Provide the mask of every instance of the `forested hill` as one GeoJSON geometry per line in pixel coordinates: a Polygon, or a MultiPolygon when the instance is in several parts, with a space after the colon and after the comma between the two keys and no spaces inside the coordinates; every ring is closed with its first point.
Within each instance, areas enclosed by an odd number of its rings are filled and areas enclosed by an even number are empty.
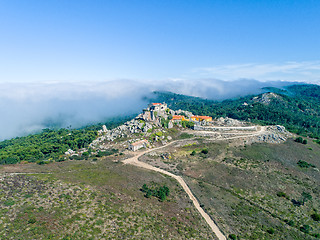
{"type": "MultiPolygon", "coordinates": [[[[270,88],[266,88],[266,93],[255,96],[248,96],[237,99],[231,99],[220,102],[182,95],[166,92],[155,92],[153,98],[147,100],[151,102],[166,102],[170,108],[187,110],[199,115],[207,115],[215,117],[228,117],[243,120],[248,120],[255,123],[266,124],[279,124],[283,125],[292,132],[320,139],[320,87],[316,85],[294,85],[284,89],[270,88]]],[[[40,133],[24,137],[20,137],[0,142],[0,164],[4,164],[17,163],[23,161],[33,162],[41,160],[52,159],[59,160],[63,155],[66,150],[70,148],[76,150],[88,146],[91,141],[97,137],[97,129],[101,129],[101,124],[80,129],[61,129],[53,130],[45,129],[40,133]]],[[[135,116],[129,116],[125,117],[119,117],[109,121],[106,124],[109,129],[117,126],[130,119],[135,116]]]]}
{"type": "Polygon", "coordinates": [[[279,124],[283,125],[292,132],[303,135],[307,135],[314,138],[320,138],[320,86],[307,84],[305,85],[294,85],[290,86],[285,89],[271,88],[265,88],[267,92],[256,96],[252,95],[235,99],[231,99],[220,102],[194,97],[176,94],[168,92],[154,92],[154,98],[149,101],[166,102],[171,109],[184,109],[200,115],[209,115],[215,117],[228,117],[243,120],[248,120],[256,123],[265,124],[279,124]]]}
{"type": "MultiPolygon", "coordinates": [[[[7,140],[0,142],[0,164],[15,164],[23,161],[30,162],[37,162],[42,163],[42,160],[53,160],[58,161],[63,160],[64,154],[68,149],[79,150],[77,149],[86,148],[97,136],[97,130],[102,129],[102,124],[96,124],[98,125],[87,126],[80,129],[44,129],[39,133],[7,140]]],[[[105,124],[108,129],[114,128],[135,116],[127,116],[125,117],[119,117],[111,119],[107,122],[105,124]]]]}

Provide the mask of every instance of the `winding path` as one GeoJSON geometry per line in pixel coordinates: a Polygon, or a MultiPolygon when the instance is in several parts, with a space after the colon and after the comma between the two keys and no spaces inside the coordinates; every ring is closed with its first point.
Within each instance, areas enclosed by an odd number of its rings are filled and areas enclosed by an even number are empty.
{"type": "MultiPolygon", "coordinates": [[[[203,209],[200,205],[198,201],[195,197],[186,183],[181,176],[178,176],[174,174],[146,163],[139,161],[139,157],[143,155],[152,151],[158,150],[166,147],[182,140],[176,140],[166,145],[159,147],[151,149],[146,150],[138,153],[134,156],[130,158],[123,160],[124,165],[125,164],[130,164],[139,167],[155,171],[169,176],[177,180],[187,194],[190,199],[193,203],[195,207],[199,212],[201,215],[205,220],[219,240],[226,240],[226,238],[222,232],[220,230],[216,224],[211,218],[203,209]]],[[[226,140],[238,138],[256,136],[264,132],[265,131],[265,127],[261,127],[259,130],[254,133],[236,136],[231,137],[222,139],[214,139],[217,140],[226,140]]]]}

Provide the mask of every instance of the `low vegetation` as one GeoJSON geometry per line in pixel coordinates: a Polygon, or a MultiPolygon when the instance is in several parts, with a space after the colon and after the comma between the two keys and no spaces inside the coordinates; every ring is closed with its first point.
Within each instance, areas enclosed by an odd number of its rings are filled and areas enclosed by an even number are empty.
{"type": "MultiPolygon", "coordinates": [[[[311,239],[319,237],[320,222],[317,215],[320,210],[320,204],[318,200],[320,196],[320,176],[316,168],[319,168],[318,156],[320,155],[320,148],[317,144],[312,142],[308,144],[313,150],[312,152],[304,145],[290,139],[286,142],[281,144],[258,144],[239,146],[225,142],[206,143],[204,149],[201,140],[176,148],[169,148],[165,150],[171,155],[173,159],[163,159],[159,156],[158,160],[149,161],[160,165],[159,161],[167,165],[169,170],[173,163],[179,163],[177,168],[179,172],[175,174],[181,174],[206,211],[211,215],[229,239],[311,239]],[[296,163],[300,160],[310,164],[315,167],[306,171],[296,163]]],[[[178,171],[172,168],[173,173],[178,171]]]]}
{"type": "Polygon", "coordinates": [[[315,221],[320,221],[320,214],[317,213],[313,213],[311,216],[311,218],[315,221]]]}
{"type": "Polygon", "coordinates": [[[311,167],[315,168],[315,165],[314,165],[302,160],[299,160],[297,163],[297,165],[301,168],[307,168],[311,167]]]}
{"type": "MultiPolygon", "coordinates": [[[[19,170],[25,172],[31,171],[36,174],[27,174],[13,175],[5,174],[0,170],[1,177],[0,186],[0,233],[1,239],[85,239],[179,239],[183,236],[188,239],[213,239],[212,232],[188,200],[184,192],[175,181],[158,174],[141,170],[130,166],[123,166],[112,161],[115,157],[107,157],[92,164],[88,161],[72,161],[56,162],[44,165],[28,164],[15,166],[15,171],[19,170]],[[145,198],[139,190],[144,182],[152,183],[148,189],[157,190],[157,197],[145,198]],[[164,199],[161,195],[162,191],[167,199],[170,190],[170,201],[164,199]]],[[[3,166],[10,170],[12,166],[3,166]]]]}
{"type": "Polygon", "coordinates": [[[295,140],[296,142],[304,144],[307,144],[307,140],[302,138],[303,137],[297,137],[295,140]]]}

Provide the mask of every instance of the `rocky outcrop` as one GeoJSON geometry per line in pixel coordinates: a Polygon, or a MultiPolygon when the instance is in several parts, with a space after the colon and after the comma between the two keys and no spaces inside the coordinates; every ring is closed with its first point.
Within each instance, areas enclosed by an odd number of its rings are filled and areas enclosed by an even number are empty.
{"type": "Polygon", "coordinates": [[[280,96],[276,94],[271,92],[269,93],[265,93],[260,96],[260,97],[258,96],[253,98],[252,100],[255,102],[259,102],[265,105],[269,105],[273,99],[281,99],[281,96],[280,96]]]}
{"type": "Polygon", "coordinates": [[[226,117],[226,118],[221,117],[217,119],[216,122],[218,126],[241,126],[245,125],[244,122],[242,122],[238,120],[226,117]]]}
{"type": "Polygon", "coordinates": [[[76,155],[77,153],[71,149],[68,149],[65,153],[65,155],[72,156],[72,155],[76,155]]]}
{"type": "Polygon", "coordinates": [[[146,121],[145,125],[142,130],[144,132],[148,132],[148,130],[152,129],[152,124],[151,124],[147,122],[146,121]]]}
{"type": "Polygon", "coordinates": [[[266,131],[259,135],[253,138],[252,137],[252,142],[261,142],[272,143],[276,143],[278,144],[286,141],[288,137],[290,137],[293,135],[285,129],[285,127],[278,125],[274,126],[268,126],[266,127],[266,131]]]}
{"type": "Polygon", "coordinates": [[[191,112],[179,109],[180,110],[173,111],[175,110],[170,110],[170,114],[173,115],[184,115],[188,118],[191,118],[189,117],[193,116],[193,112],[192,114],[191,112]]]}
{"type": "Polygon", "coordinates": [[[91,148],[96,149],[98,145],[102,142],[107,141],[113,141],[118,138],[126,137],[136,133],[140,133],[142,132],[146,133],[148,130],[153,128],[153,124],[148,122],[146,122],[138,118],[136,118],[127,122],[122,125],[110,130],[108,130],[105,128],[99,131],[99,132],[101,136],[94,140],[90,145],[91,148]]]}

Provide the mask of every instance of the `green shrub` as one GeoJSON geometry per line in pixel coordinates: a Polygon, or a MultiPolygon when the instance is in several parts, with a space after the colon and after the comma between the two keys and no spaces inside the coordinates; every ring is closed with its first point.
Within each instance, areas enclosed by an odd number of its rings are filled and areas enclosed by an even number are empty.
{"type": "Polygon", "coordinates": [[[180,134],[179,139],[184,139],[191,138],[194,136],[191,134],[185,133],[181,133],[183,134],[180,134]]]}
{"type": "Polygon", "coordinates": [[[303,137],[299,137],[295,139],[296,142],[301,143],[306,145],[308,143],[307,140],[302,138],[303,137]]]}
{"type": "Polygon", "coordinates": [[[82,156],[87,157],[89,156],[89,152],[87,151],[88,152],[84,152],[83,151],[82,156]]]}
{"type": "Polygon", "coordinates": [[[304,232],[305,233],[309,233],[310,231],[310,226],[308,225],[304,225],[300,227],[300,231],[304,232]]]}
{"type": "Polygon", "coordinates": [[[190,155],[193,156],[195,156],[196,155],[196,151],[194,149],[190,155]]]}
{"type": "Polygon", "coordinates": [[[161,187],[155,187],[151,188],[144,184],[141,189],[141,191],[145,193],[145,197],[148,198],[150,198],[152,196],[156,197],[161,201],[165,201],[167,196],[169,196],[170,191],[168,187],[165,185],[164,185],[161,187]]]}
{"type": "Polygon", "coordinates": [[[72,160],[84,160],[85,158],[81,156],[75,155],[74,155],[69,158],[72,160]]]}
{"type": "Polygon", "coordinates": [[[98,219],[95,224],[98,225],[103,225],[104,223],[105,222],[101,219],[98,219]]]}
{"type": "Polygon", "coordinates": [[[184,128],[193,128],[194,126],[194,122],[186,121],[181,121],[181,126],[184,128]]]}
{"type": "Polygon", "coordinates": [[[99,151],[97,155],[95,156],[98,157],[108,156],[118,153],[119,150],[117,149],[111,149],[109,150],[103,151],[99,151]]]}
{"type": "Polygon", "coordinates": [[[295,225],[293,220],[286,220],[288,219],[284,220],[286,223],[287,224],[290,226],[294,226],[295,225]]]}
{"type": "Polygon", "coordinates": [[[237,240],[238,239],[236,235],[234,234],[229,234],[228,238],[231,240],[237,240]]]}
{"type": "Polygon", "coordinates": [[[319,239],[320,237],[320,233],[317,233],[313,234],[314,237],[319,239]]]}
{"type": "Polygon", "coordinates": [[[300,168],[304,168],[315,167],[315,166],[316,165],[310,164],[308,162],[301,160],[300,159],[297,163],[300,168]]]}
{"type": "Polygon", "coordinates": [[[18,158],[16,157],[9,157],[1,159],[0,160],[0,164],[15,164],[19,162],[20,162],[18,158]]]}
{"type": "Polygon", "coordinates": [[[209,149],[205,148],[203,149],[202,149],[201,153],[206,154],[208,154],[208,150],[209,149]]]}
{"type": "Polygon", "coordinates": [[[281,191],[276,194],[278,197],[283,197],[289,199],[289,196],[285,193],[281,191]]]}
{"type": "Polygon", "coordinates": [[[276,231],[272,228],[270,228],[266,231],[270,234],[274,234],[275,232],[276,231]]]}
{"type": "Polygon", "coordinates": [[[15,201],[11,199],[4,201],[3,205],[4,204],[6,206],[11,206],[15,204],[15,201]]]}
{"type": "Polygon", "coordinates": [[[65,161],[65,158],[63,157],[61,157],[57,159],[56,162],[60,162],[65,161]]]}
{"type": "Polygon", "coordinates": [[[29,224],[33,224],[36,223],[36,219],[33,217],[29,219],[28,222],[29,224]]]}
{"type": "Polygon", "coordinates": [[[303,192],[301,195],[302,199],[302,205],[304,205],[306,201],[312,200],[312,195],[311,194],[307,192],[303,192]]]}
{"type": "Polygon", "coordinates": [[[45,161],[41,160],[35,162],[39,165],[41,165],[45,164],[45,161]]]}
{"type": "Polygon", "coordinates": [[[160,137],[164,135],[163,134],[161,131],[157,131],[159,132],[156,132],[156,136],[160,137]]]}
{"type": "Polygon", "coordinates": [[[320,214],[316,213],[315,213],[311,215],[311,218],[315,221],[320,221],[320,214]]]}

